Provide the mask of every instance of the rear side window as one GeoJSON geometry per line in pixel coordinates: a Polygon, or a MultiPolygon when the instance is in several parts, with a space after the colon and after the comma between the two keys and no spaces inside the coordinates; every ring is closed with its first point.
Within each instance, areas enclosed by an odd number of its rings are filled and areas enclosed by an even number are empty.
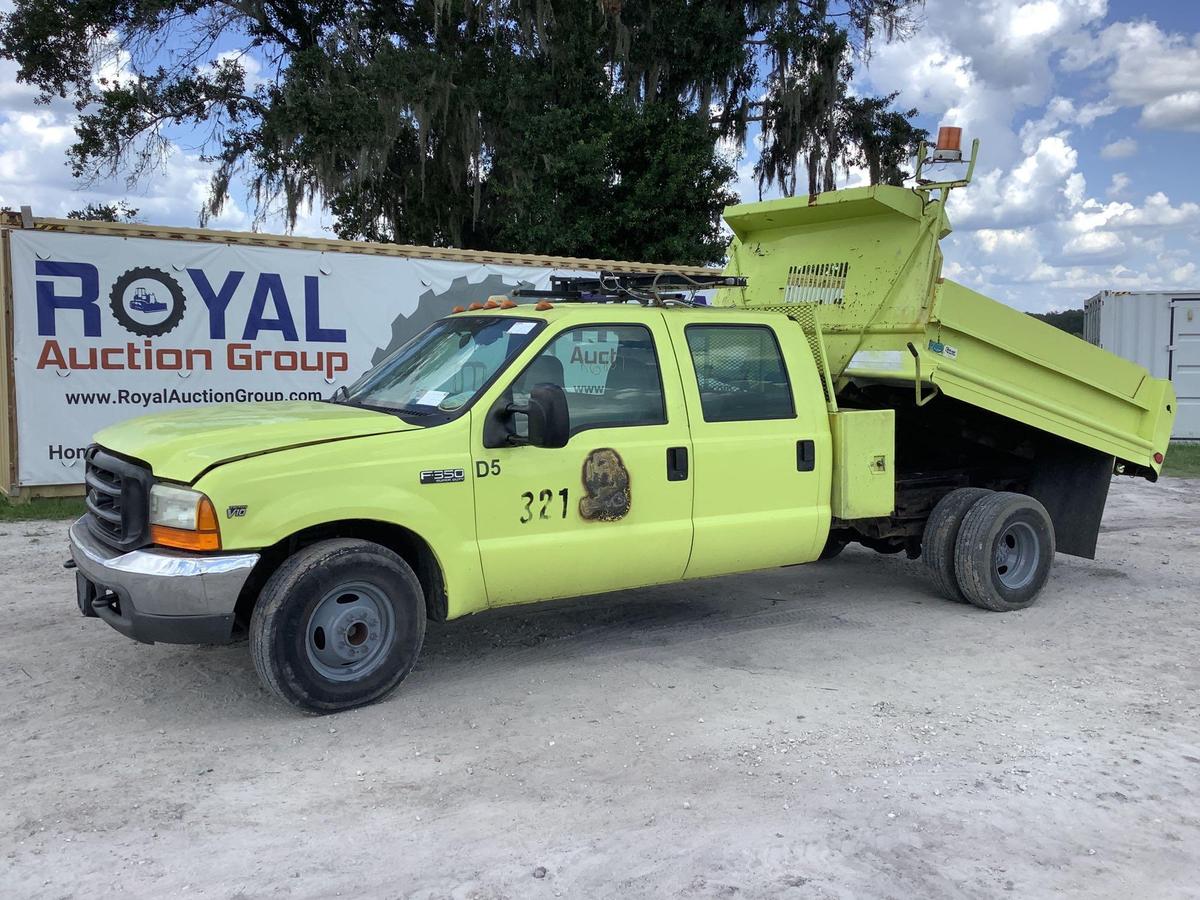
{"type": "Polygon", "coordinates": [[[689,325],[685,332],[697,379],[704,420],[710,422],[744,421],[793,418],[795,414],[792,396],[785,366],[775,333],[768,327],[755,325],[689,325]]]}

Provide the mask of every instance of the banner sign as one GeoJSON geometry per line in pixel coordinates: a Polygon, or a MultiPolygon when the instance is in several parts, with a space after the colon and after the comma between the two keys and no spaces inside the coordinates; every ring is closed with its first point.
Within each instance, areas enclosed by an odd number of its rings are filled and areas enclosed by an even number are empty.
{"type": "Polygon", "coordinates": [[[19,485],[75,484],[83,481],[83,453],[97,429],[148,412],[219,403],[323,398],[347,384],[456,305],[478,302],[521,286],[548,289],[551,274],[573,274],[567,270],[161,239],[13,230],[10,234],[19,485]]]}

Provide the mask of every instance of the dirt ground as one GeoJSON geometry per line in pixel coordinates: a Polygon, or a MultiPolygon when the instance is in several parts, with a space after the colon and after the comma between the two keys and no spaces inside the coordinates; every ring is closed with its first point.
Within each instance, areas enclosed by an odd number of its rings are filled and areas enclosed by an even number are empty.
{"type": "Polygon", "coordinates": [[[1041,602],[1023,613],[991,614],[931,597],[916,563],[852,548],[830,563],[502,612],[430,628],[422,663],[399,693],[374,707],[325,718],[305,717],[271,700],[256,681],[246,646],[203,648],[138,645],[75,612],[71,574],[63,570],[65,523],[19,523],[0,527],[0,613],[0,894],[7,897],[687,897],[1200,896],[1200,480],[1115,485],[1096,562],[1060,556],[1041,602]]]}

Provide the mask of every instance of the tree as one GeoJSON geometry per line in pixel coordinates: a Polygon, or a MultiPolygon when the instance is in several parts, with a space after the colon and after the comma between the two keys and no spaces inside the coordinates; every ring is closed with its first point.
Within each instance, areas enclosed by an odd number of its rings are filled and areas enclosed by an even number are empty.
{"type": "Polygon", "coordinates": [[[342,0],[87,0],[18,0],[0,24],[0,53],[17,61],[21,80],[38,86],[44,97],[71,97],[81,114],[69,162],[78,178],[143,177],[159,165],[181,133],[199,142],[216,169],[204,214],[219,213],[236,175],[247,177],[260,214],[280,208],[291,222],[318,195],[330,205],[340,235],[419,243],[691,262],[713,261],[722,256],[719,217],[734,170],[720,147],[744,145],[751,122],[760,122],[766,139],[759,183],[779,182],[787,194],[795,191],[797,162],[803,158],[812,191],[819,179],[829,187],[852,139],[843,122],[851,57],[866,57],[874,40],[905,35],[918,0],[667,0],[626,4],[619,0],[408,0],[342,0]]]}
{"type": "Polygon", "coordinates": [[[1035,318],[1082,339],[1083,338],[1085,314],[1083,309],[1067,309],[1069,310],[1053,311],[1046,313],[1029,313],[1035,318]]]}
{"type": "Polygon", "coordinates": [[[845,98],[842,102],[839,133],[842,138],[844,163],[862,165],[867,169],[870,183],[900,185],[911,175],[901,167],[916,154],[919,144],[928,138],[928,131],[913,126],[912,121],[918,114],[915,108],[904,111],[889,109],[898,94],[893,93],[884,97],[845,98]]]}
{"type": "Polygon", "coordinates": [[[138,209],[130,207],[125,201],[117,201],[106,204],[89,203],[81,209],[71,211],[67,214],[67,218],[77,220],[107,222],[111,223],[136,221],[138,209]]]}

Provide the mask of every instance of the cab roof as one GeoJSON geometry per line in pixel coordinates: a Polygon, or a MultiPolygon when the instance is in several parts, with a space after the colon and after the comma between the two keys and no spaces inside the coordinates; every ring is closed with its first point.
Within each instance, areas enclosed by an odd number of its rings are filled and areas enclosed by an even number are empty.
{"type": "Polygon", "coordinates": [[[600,322],[613,321],[634,321],[662,316],[678,316],[701,319],[716,315],[729,316],[758,321],[779,319],[780,313],[763,310],[753,310],[729,306],[690,306],[686,305],[650,306],[633,303],[608,303],[567,301],[552,303],[549,308],[539,310],[534,302],[522,303],[510,308],[485,308],[452,313],[450,317],[473,316],[494,316],[520,318],[533,318],[551,322],[563,321],[568,319],[600,322]]]}

